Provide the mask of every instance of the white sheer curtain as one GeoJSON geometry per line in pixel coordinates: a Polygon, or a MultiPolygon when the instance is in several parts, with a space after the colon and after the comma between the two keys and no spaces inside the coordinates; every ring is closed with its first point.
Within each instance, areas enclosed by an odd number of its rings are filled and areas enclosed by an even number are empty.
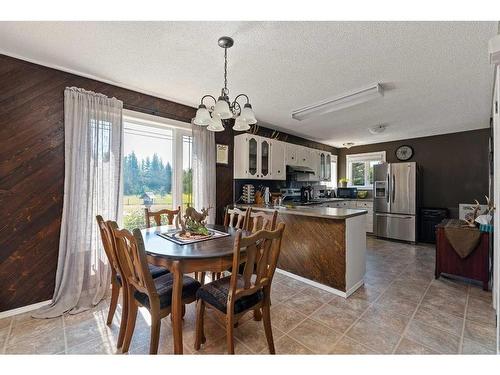
{"type": "Polygon", "coordinates": [[[215,223],[216,197],[216,156],[215,137],[214,133],[201,126],[193,125],[193,161],[192,165],[193,173],[193,190],[194,206],[198,211],[202,208],[212,207],[209,211],[209,216],[207,222],[211,224],[215,223]]]}
{"type": "Polygon", "coordinates": [[[119,100],[73,87],[65,89],[64,98],[65,160],[65,172],[64,195],[56,283],[52,303],[36,311],[32,316],[38,318],[48,318],[58,316],[65,312],[76,313],[86,310],[99,303],[109,289],[111,270],[102,246],[95,217],[99,214],[107,220],[119,220],[121,212],[121,197],[123,130],[122,111],[123,103],[119,100]]]}

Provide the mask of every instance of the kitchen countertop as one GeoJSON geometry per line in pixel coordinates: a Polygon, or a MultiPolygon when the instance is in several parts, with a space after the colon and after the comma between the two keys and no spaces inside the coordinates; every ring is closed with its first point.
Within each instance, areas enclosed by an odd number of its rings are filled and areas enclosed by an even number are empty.
{"type": "Polygon", "coordinates": [[[336,208],[312,206],[297,206],[292,208],[281,206],[269,206],[258,204],[237,204],[236,207],[243,208],[251,207],[263,211],[271,212],[277,210],[281,214],[288,214],[334,219],[346,219],[357,216],[367,214],[368,211],[363,209],[356,209],[336,208]]]}

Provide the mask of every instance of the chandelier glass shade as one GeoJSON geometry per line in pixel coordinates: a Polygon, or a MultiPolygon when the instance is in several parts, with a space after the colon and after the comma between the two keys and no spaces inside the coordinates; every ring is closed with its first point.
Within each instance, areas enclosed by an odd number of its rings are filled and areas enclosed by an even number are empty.
{"type": "Polygon", "coordinates": [[[214,131],[224,131],[224,120],[235,119],[233,130],[238,131],[246,131],[250,129],[250,125],[256,124],[257,121],[248,97],[246,94],[238,94],[232,102],[229,97],[229,91],[227,87],[227,49],[231,47],[234,43],[233,39],[229,37],[221,37],[218,41],[219,46],[224,48],[224,86],[218,99],[211,95],[206,95],[202,97],[194,119],[193,124],[200,126],[207,126],[207,130],[214,131]],[[209,98],[213,101],[213,106],[207,107],[204,101],[209,98]],[[243,98],[247,100],[243,106],[237,101],[243,98]]]}

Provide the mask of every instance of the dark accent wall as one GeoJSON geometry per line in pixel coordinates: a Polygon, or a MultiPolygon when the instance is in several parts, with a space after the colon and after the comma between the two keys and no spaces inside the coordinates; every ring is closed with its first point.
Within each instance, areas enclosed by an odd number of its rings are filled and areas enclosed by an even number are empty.
{"type": "Polygon", "coordinates": [[[123,100],[125,108],[148,113],[189,123],[196,110],[190,107],[82,77],[5,56],[0,54],[0,215],[2,219],[0,229],[0,312],[50,299],[53,293],[57,263],[64,180],[64,150],[63,103],[65,86],[75,86],[100,93],[123,100]]]}
{"type": "Polygon", "coordinates": [[[422,170],[422,207],[439,207],[448,208],[451,216],[458,218],[458,203],[469,203],[477,199],[482,203],[486,202],[484,196],[488,195],[489,187],[488,157],[490,129],[475,130],[449,134],[359,146],[348,149],[343,148],[339,149],[338,168],[338,178],[345,177],[346,173],[346,155],[351,154],[380,151],[386,151],[387,162],[398,162],[394,152],[402,145],[410,145],[414,151],[414,156],[410,160],[418,163],[422,170]]]}

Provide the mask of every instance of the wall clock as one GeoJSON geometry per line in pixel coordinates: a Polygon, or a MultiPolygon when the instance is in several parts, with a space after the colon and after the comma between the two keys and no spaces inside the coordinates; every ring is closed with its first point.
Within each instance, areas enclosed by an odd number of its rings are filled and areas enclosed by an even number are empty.
{"type": "Polygon", "coordinates": [[[402,161],[406,161],[412,158],[414,152],[412,147],[408,145],[402,145],[397,149],[395,153],[398,160],[402,161]]]}

